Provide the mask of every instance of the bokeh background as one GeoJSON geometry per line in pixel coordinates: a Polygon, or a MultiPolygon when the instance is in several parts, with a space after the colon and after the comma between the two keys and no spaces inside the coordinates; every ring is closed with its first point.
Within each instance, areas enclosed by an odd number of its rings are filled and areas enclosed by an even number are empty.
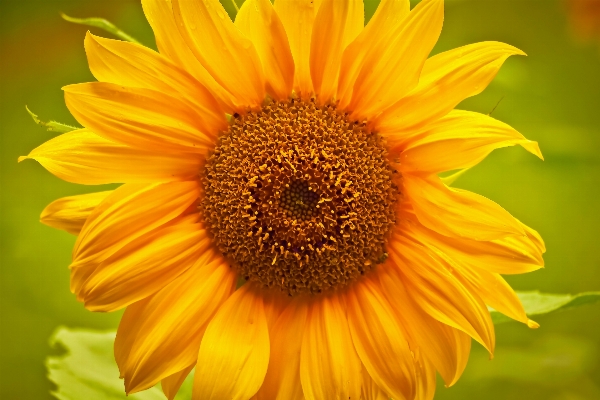
{"type": "MultiPolygon", "coordinates": [[[[529,56],[509,59],[494,82],[483,94],[467,100],[459,107],[488,114],[496,106],[493,116],[514,126],[530,139],[538,141],[546,159],[544,163],[519,148],[499,149],[454,185],[476,191],[498,202],[519,219],[540,231],[547,244],[546,269],[526,275],[507,277],[515,289],[562,293],[574,293],[600,289],[600,28],[595,39],[588,29],[578,29],[563,0],[447,0],[444,30],[434,53],[474,42],[489,40],[503,41],[523,49],[529,56]]],[[[152,33],[144,18],[139,0],[0,0],[0,301],[0,398],[5,399],[49,399],[51,387],[43,363],[46,355],[58,352],[49,348],[48,338],[58,325],[104,329],[116,329],[120,314],[97,314],[86,311],[69,292],[68,264],[75,237],[40,224],[37,219],[43,207],[58,197],[96,191],[100,188],[72,185],[55,178],[33,160],[17,164],[17,159],[54,135],[35,125],[24,109],[26,104],[44,120],[52,119],[77,125],[66,109],[60,89],[63,85],[94,80],[87,67],[82,41],[87,28],[60,20],[60,10],[74,17],[104,16],[145,44],[155,48],[152,33]]],[[[600,399],[600,308],[597,304],[537,318],[542,327],[534,331],[514,322],[497,327],[498,346],[493,362],[477,344],[463,378],[450,390],[440,383],[436,399],[506,399],[583,400],[600,399]]],[[[378,1],[366,0],[367,15],[371,15],[378,1]]],[[[234,11],[229,0],[224,0],[229,11],[234,11]]],[[[91,28],[94,33],[110,36],[100,30],[91,28]]]]}

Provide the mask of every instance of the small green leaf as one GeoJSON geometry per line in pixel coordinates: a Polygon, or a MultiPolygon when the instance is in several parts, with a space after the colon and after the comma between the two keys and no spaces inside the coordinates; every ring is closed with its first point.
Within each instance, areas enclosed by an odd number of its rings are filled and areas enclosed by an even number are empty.
{"type": "MultiPolygon", "coordinates": [[[[588,292],[575,295],[559,294],[543,294],[538,291],[530,291],[526,292],[516,292],[521,300],[526,312],[529,317],[546,314],[566,309],[600,301],[600,292],[588,292]]],[[[498,324],[513,321],[512,319],[492,309],[491,314],[494,324],[498,324]]]]}
{"type": "MultiPolygon", "coordinates": [[[[161,388],[155,387],[126,397],[123,382],[119,377],[119,372],[114,359],[113,348],[116,333],[74,329],[59,327],[50,340],[51,346],[55,347],[59,346],[67,350],[67,355],[47,357],[46,364],[49,379],[57,385],[57,390],[51,393],[60,400],[98,400],[115,399],[144,400],[166,400],[161,388]]],[[[184,383],[175,400],[187,400],[191,399],[192,373],[184,383]]]]}
{"type": "Polygon", "coordinates": [[[105,19],[101,18],[74,18],[61,13],[62,18],[69,22],[95,27],[102,29],[114,35],[123,40],[138,44],[142,44],[134,38],[115,26],[114,24],[105,19]]]}
{"type": "Polygon", "coordinates": [[[35,114],[26,106],[27,111],[34,121],[37,124],[45,128],[49,131],[53,132],[64,133],[70,132],[74,130],[81,129],[76,127],[75,127],[54,121],[45,122],[40,120],[37,114],[35,114]]]}

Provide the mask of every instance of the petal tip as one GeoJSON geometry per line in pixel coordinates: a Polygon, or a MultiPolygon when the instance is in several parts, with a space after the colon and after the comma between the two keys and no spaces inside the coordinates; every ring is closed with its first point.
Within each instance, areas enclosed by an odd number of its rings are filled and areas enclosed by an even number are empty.
{"type": "Polygon", "coordinates": [[[99,37],[93,34],[89,31],[87,31],[84,40],[84,47],[93,42],[94,44],[98,44],[98,39],[99,37]]]}
{"type": "Polygon", "coordinates": [[[538,329],[540,326],[540,324],[530,319],[528,319],[527,322],[527,326],[531,329],[538,329]]]}
{"type": "Polygon", "coordinates": [[[538,157],[540,160],[544,161],[544,158],[540,148],[538,142],[534,141],[529,141],[525,143],[524,142],[523,146],[526,150],[538,157]]]}

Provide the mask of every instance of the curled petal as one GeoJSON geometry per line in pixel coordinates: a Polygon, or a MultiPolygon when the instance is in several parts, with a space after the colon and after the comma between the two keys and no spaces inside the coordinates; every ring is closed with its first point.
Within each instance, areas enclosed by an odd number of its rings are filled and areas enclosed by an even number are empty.
{"type": "Polygon", "coordinates": [[[41,222],[51,227],[63,230],[76,235],[80,232],[87,219],[91,213],[112,191],[101,192],[72,196],[67,197],[56,200],[48,205],[42,212],[40,218],[41,222]]]}

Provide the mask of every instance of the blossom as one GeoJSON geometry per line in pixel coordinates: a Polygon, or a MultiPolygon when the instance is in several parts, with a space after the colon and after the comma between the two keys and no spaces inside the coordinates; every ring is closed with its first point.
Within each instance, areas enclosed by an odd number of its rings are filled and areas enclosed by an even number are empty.
{"type": "Polygon", "coordinates": [[[43,212],[42,222],[78,234],[71,265],[71,289],[90,311],[125,311],[117,333],[114,354],[129,394],[160,383],[170,400],[195,366],[194,399],[420,399],[433,399],[437,370],[449,387],[458,380],[466,365],[472,337],[493,355],[495,336],[487,305],[534,328],[502,274],[526,273],[542,267],[544,247],[541,237],[494,202],[475,193],[450,187],[437,174],[474,167],[494,149],[518,145],[542,159],[539,147],[511,127],[486,115],[453,109],[460,101],[483,91],[509,56],[525,54],[511,45],[495,42],[476,43],[428,57],[440,34],[443,20],[443,0],[424,0],[410,11],[408,0],[383,0],[370,22],[364,26],[363,1],[246,0],[233,23],[217,0],[142,0],[143,8],[156,36],[159,53],[136,44],[86,35],[85,46],[91,70],[98,81],[64,87],[67,107],[84,128],[53,138],[28,154],[56,176],[80,184],[122,183],[115,191],[70,197],[53,203],[43,212]]]}

